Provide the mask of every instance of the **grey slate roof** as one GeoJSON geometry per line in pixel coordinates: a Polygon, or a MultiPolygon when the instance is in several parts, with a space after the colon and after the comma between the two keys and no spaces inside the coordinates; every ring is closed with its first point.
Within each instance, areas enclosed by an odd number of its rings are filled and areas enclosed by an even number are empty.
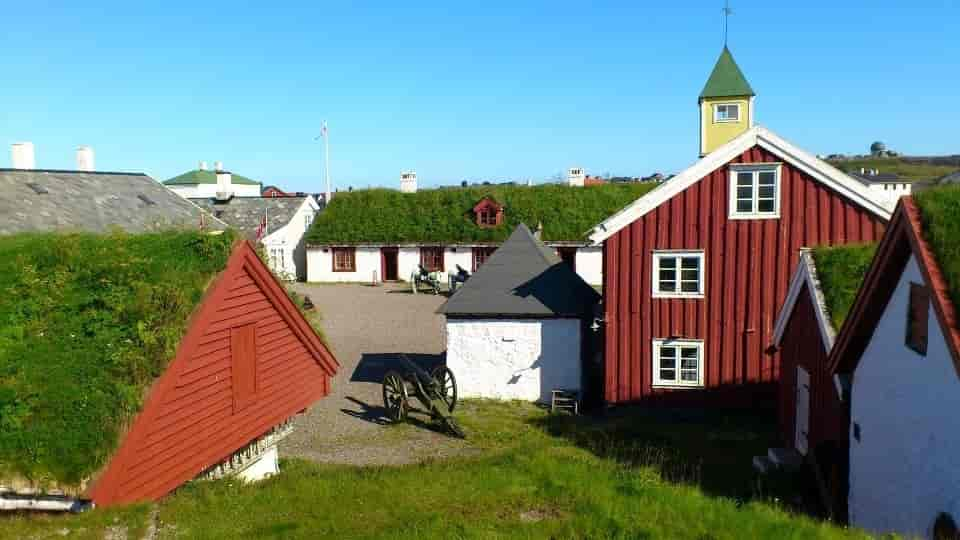
{"type": "Polygon", "coordinates": [[[208,211],[221,220],[240,231],[249,238],[254,239],[262,217],[266,212],[268,225],[267,235],[288,224],[298,209],[302,206],[307,197],[233,197],[226,201],[218,201],[213,198],[196,198],[190,200],[208,211]]]}
{"type": "MultiPolygon", "coordinates": [[[[7,169],[0,169],[0,234],[62,230],[102,232],[117,228],[130,232],[143,232],[170,227],[199,227],[202,210],[145,174],[101,172],[7,169]]],[[[225,224],[207,215],[205,221],[206,227],[216,230],[226,229],[225,224]]]]}
{"type": "Polygon", "coordinates": [[[593,307],[600,297],[570,266],[561,261],[554,251],[535,238],[527,226],[521,223],[509,237],[480,268],[438,311],[449,316],[493,316],[578,317],[591,314],[593,307]]]}

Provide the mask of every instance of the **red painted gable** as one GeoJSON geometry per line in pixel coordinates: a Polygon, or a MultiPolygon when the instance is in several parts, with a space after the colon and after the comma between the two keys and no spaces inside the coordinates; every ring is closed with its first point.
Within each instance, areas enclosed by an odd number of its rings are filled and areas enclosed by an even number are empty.
{"type": "Polygon", "coordinates": [[[87,495],[98,505],[103,506],[156,499],[175,489],[304,409],[329,392],[331,378],[339,365],[247,241],[236,246],[224,271],[216,278],[194,316],[172,362],[149,390],[144,407],[87,495]]]}
{"type": "Polygon", "coordinates": [[[604,396],[608,402],[646,401],[712,403],[733,406],[773,405],[780,364],[780,353],[769,355],[764,352],[771,340],[775,319],[783,303],[791,275],[798,262],[800,247],[876,241],[884,229],[884,220],[822,184],[769,151],[756,145],[604,240],[605,369],[604,396]],[[729,163],[782,162],[780,218],[736,221],[728,219],[729,163]],[[672,390],[652,388],[652,340],[671,336],[704,341],[704,388],[672,390]],[[702,249],[705,253],[705,297],[701,299],[652,298],[652,251],[661,249],[702,249]]]}

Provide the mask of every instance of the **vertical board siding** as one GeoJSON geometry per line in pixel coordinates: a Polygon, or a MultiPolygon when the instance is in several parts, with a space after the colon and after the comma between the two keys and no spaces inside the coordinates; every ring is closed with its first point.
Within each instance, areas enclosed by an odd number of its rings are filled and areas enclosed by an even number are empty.
{"type": "MultiPolygon", "coordinates": [[[[767,354],[776,317],[785,298],[791,274],[798,262],[800,247],[877,241],[884,230],[884,220],[826,187],[785,162],[781,169],[780,219],[728,220],[729,175],[727,166],[719,168],[604,241],[604,269],[606,400],[612,403],[648,400],[678,402],[716,401],[732,406],[750,406],[761,402],[772,407],[780,369],[780,353],[767,354]],[[704,390],[665,390],[652,388],[652,340],[671,336],[704,340],[704,390]],[[660,249],[703,249],[705,253],[705,299],[652,299],[652,251],[660,249]]],[[[781,162],[780,157],[755,146],[729,163],[781,162]]]]}

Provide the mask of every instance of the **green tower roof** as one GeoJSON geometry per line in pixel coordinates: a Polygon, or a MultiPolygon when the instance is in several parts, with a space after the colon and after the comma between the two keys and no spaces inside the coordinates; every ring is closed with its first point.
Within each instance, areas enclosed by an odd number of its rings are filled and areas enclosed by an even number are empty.
{"type": "Polygon", "coordinates": [[[754,92],[736,63],[727,47],[725,45],[699,97],[701,99],[715,97],[750,96],[755,96],[754,92]]]}
{"type": "MultiPolygon", "coordinates": [[[[164,185],[182,185],[205,184],[217,184],[216,171],[208,170],[192,170],[173,178],[163,181],[164,185]]],[[[232,184],[255,185],[261,183],[237,174],[232,174],[232,184]]]]}

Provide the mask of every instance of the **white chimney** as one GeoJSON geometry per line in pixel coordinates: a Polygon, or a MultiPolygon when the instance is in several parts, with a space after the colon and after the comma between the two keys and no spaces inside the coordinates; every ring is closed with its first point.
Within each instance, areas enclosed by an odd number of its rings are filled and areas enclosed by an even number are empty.
{"type": "Polygon", "coordinates": [[[215,171],[219,171],[218,172],[223,170],[223,163],[220,161],[216,161],[214,165],[215,171]]]}
{"type": "Polygon", "coordinates": [[[232,177],[231,172],[223,171],[218,168],[216,172],[217,185],[216,198],[219,200],[227,200],[233,195],[232,184],[232,177]]]}
{"type": "Polygon", "coordinates": [[[93,149],[88,146],[79,146],[76,151],[76,156],[77,170],[82,171],[95,171],[95,158],[93,149]]]}
{"type": "Polygon", "coordinates": [[[568,171],[567,181],[569,186],[579,187],[583,187],[585,184],[585,180],[586,176],[582,167],[570,167],[568,171]]]}
{"type": "Polygon", "coordinates": [[[401,172],[400,179],[400,191],[403,193],[416,193],[418,189],[416,172],[411,171],[407,172],[401,172]]]}
{"type": "Polygon", "coordinates": [[[200,160],[198,166],[199,170],[204,171],[208,170],[207,169],[207,162],[202,160],[200,160]]]}
{"type": "Polygon", "coordinates": [[[13,143],[11,148],[12,156],[12,167],[16,169],[36,169],[35,162],[34,147],[31,142],[21,142],[19,143],[13,143]]]}

